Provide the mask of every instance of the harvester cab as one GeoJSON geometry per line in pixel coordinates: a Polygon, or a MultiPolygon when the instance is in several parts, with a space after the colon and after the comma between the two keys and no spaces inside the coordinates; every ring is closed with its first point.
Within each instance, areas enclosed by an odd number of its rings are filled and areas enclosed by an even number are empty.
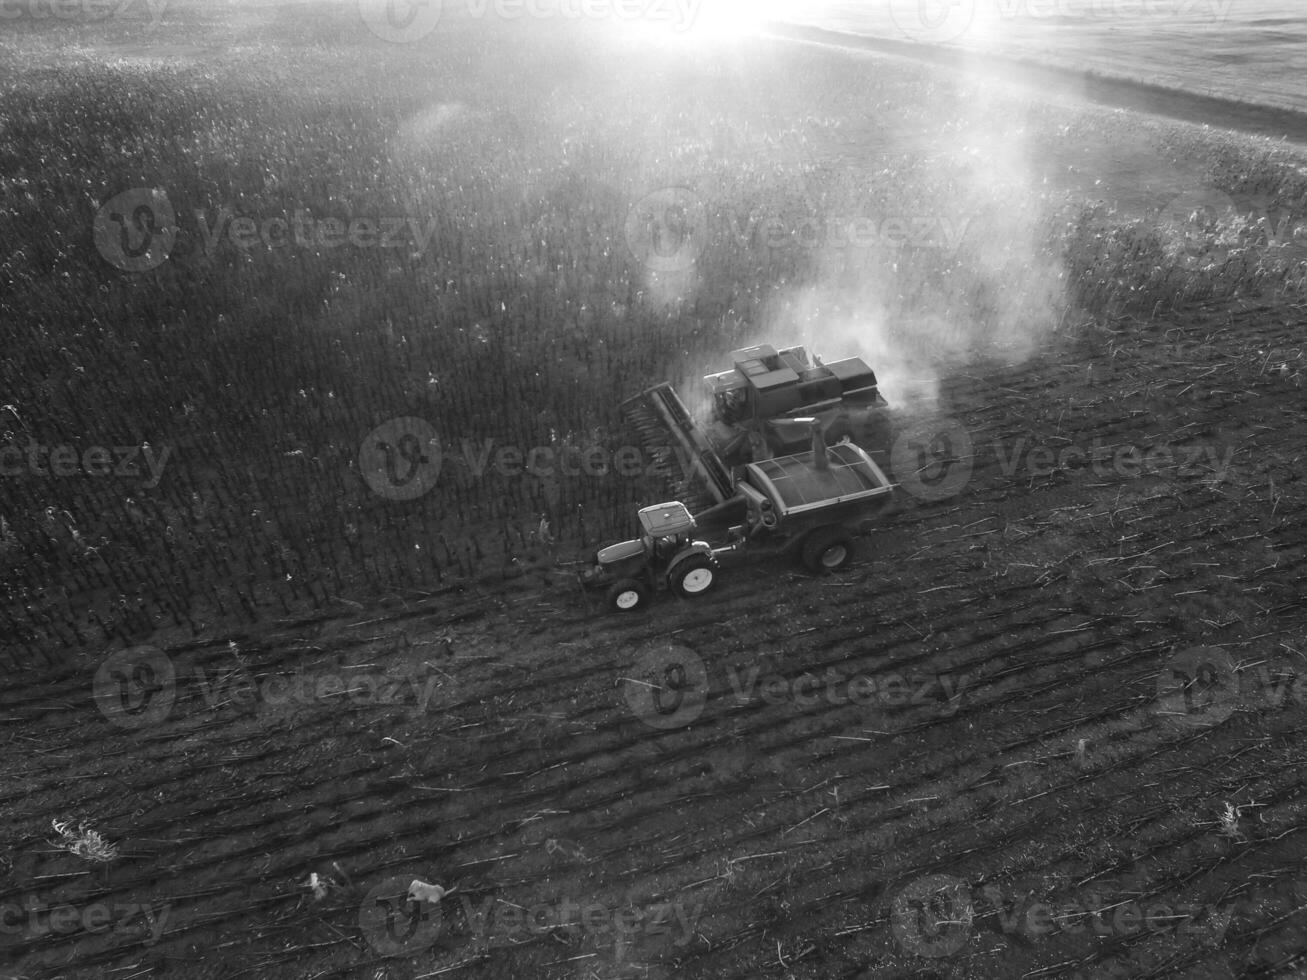
{"type": "Polygon", "coordinates": [[[790,452],[808,440],[809,425],[800,417],[818,417],[830,443],[854,436],[859,425],[865,427],[868,415],[886,407],[875,373],[861,358],[849,358],[824,364],[799,345],[778,350],[770,345],[760,345],[732,352],[733,369],[704,377],[711,404],[710,439],[728,466],[790,452]]]}

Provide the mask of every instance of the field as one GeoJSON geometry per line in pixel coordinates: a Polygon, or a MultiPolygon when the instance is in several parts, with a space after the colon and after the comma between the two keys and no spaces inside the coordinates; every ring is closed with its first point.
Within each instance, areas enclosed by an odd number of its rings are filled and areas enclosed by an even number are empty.
{"type": "Polygon", "coordinates": [[[775,12],[798,22],[827,29],[1016,58],[1253,104],[1307,111],[1307,92],[1300,82],[1303,29],[1298,7],[1290,0],[965,0],[946,6],[917,5],[914,0],[892,0],[878,5],[853,0],[811,0],[789,3],[777,0],[775,12]]]}
{"type": "Polygon", "coordinates": [[[703,50],[612,35],[605,25],[476,23],[451,16],[420,43],[386,44],[362,29],[353,7],[179,7],[148,32],[139,20],[12,22],[0,36],[1,299],[0,658],[4,663],[0,977],[1292,976],[1307,970],[1303,820],[1303,434],[1307,162],[1287,144],[1087,105],[1039,101],[1022,89],[907,61],[761,38],[703,50]],[[618,401],[665,378],[685,391],[738,345],[793,340],[873,364],[896,411],[898,506],[850,571],[815,579],[774,564],[743,565],[700,604],[666,598],[645,615],[609,617],[561,564],[630,531],[634,507],[670,495],[673,482],[620,426],[618,401]],[[437,906],[403,902],[413,879],[456,889],[437,906]],[[600,461],[580,475],[550,464],[570,457],[600,461]]]}

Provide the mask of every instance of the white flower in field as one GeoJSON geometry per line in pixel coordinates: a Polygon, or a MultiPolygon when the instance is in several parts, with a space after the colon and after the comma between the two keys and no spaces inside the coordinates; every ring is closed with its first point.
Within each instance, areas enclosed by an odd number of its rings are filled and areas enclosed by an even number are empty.
{"type": "Polygon", "coordinates": [[[410,885],[408,893],[408,901],[423,902],[431,904],[438,904],[448,894],[452,893],[456,888],[445,889],[441,886],[424,882],[416,878],[410,885]]]}

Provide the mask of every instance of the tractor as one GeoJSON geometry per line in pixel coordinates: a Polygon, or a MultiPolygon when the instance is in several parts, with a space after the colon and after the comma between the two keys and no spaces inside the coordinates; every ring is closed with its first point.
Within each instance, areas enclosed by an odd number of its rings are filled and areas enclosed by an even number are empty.
{"type": "MultiPolygon", "coordinates": [[[[748,463],[730,470],[730,494],[694,517],[684,502],[674,501],[643,508],[637,513],[643,534],[639,538],[601,548],[578,574],[584,588],[605,590],[608,607],[626,613],[644,607],[655,592],[666,589],[687,600],[706,595],[718,581],[722,560],[741,553],[779,552],[792,554],[813,574],[829,573],[845,566],[853,557],[853,537],[868,533],[892,499],[894,485],[865,450],[847,441],[828,448],[818,418],[796,419],[810,429],[811,451],[748,463]]],[[[705,474],[718,477],[728,471],[709,447],[698,460],[705,474]]]]}

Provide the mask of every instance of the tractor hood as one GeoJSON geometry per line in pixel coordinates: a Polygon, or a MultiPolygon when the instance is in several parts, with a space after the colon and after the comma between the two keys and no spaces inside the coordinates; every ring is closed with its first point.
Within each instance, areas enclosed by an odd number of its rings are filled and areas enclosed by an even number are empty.
{"type": "Polygon", "coordinates": [[[644,546],[641,540],[631,540],[609,546],[601,549],[597,552],[596,559],[599,564],[611,564],[644,554],[644,546]]]}

